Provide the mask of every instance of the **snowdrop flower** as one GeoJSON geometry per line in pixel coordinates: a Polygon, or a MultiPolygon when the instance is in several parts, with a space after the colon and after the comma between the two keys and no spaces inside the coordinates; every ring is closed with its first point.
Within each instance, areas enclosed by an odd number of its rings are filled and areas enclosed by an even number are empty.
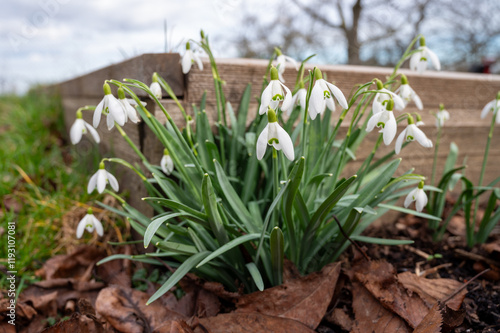
{"type": "Polygon", "coordinates": [[[485,118],[490,111],[493,112],[494,116],[496,117],[495,120],[497,124],[500,124],[500,112],[498,111],[500,108],[500,91],[497,95],[496,99],[491,101],[485,105],[481,113],[481,119],[485,118]],[[496,116],[495,114],[496,111],[496,116]]]}
{"type": "Polygon", "coordinates": [[[99,170],[91,177],[88,184],[87,191],[90,195],[97,186],[98,193],[102,193],[106,186],[108,182],[113,190],[118,192],[119,188],[119,185],[115,177],[110,173],[105,170],[104,162],[101,162],[99,166],[99,170]]]}
{"type": "Polygon", "coordinates": [[[313,121],[318,114],[322,114],[327,106],[331,111],[335,111],[335,106],[332,94],[343,109],[347,109],[349,107],[345,97],[342,92],[339,88],[323,79],[321,71],[317,68],[315,68],[315,83],[311,93],[310,102],[308,111],[310,116],[313,121]]]}
{"type": "Polygon", "coordinates": [[[393,110],[394,103],[391,98],[386,104],[385,110],[377,113],[374,113],[367,123],[366,131],[371,132],[375,127],[381,128],[380,132],[383,133],[383,140],[385,145],[389,145],[395,137],[397,130],[397,123],[392,110],[393,110]]]}
{"type": "Polygon", "coordinates": [[[395,93],[383,87],[383,83],[378,79],[374,79],[377,86],[377,92],[374,99],[372,106],[373,110],[373,113],[378,113],[385,110],[384,104],[391,99],[394,101],[394,105],[397,110],[403,110],[406,105],[402,98],[395,93]]]}
{"type": "Polygon", "coordinates": [[[100,142],[100,137],[96,130],[88,123],[82,119],[82,113],[79,109],[76,114],[76,119],[72,126],[70,130],[70,138],[73,145],[75,145],[80,142],[83,134],[87,134],[89,132],[97,144],[100,142]]]}
{"type": "Polygon", "coordinates": [[[434,68],[439,71],[441,67],[439,59],[436,54],[427,47],[426,46],[424,37],[420,37],[420,47],[411,55],[410,62],[410,69],[422,73],[426,70],[429,60],[434,68]]]}
{"type": "Polygon", "coordinates": [[[158,82],[158,76],[156,72],[155,72],[152,77],[152,82],[149,88],[153,94],[157,99],[161,99],[162,97],[162,92],[160,84],[158,82]]]}
{"type": "MultiPolygon", "coordinates": [[[[307,90],[305,89],[303,81],[301,81],[299,90],[293,95],[292,102],[293,105],[300,105],[300,107],[304,110],[306,106],[306,102],[307,90]]],[[[290,108],[286,114],[290,115],[293,108],[290,108]]]]}
{"type": "Polygon", "coordinates": [[[161,160],[160,165],[162,170],[166,175],[170,175],[172,172],[174,168],[174,166],[173,161],[167,149],[164,149],[164,154],[161,160]]]}
{"type": "Polygon", "coordinates": [[[273,146],[277,150],[282,150],[285,155],[289,160],[294,161],[294,147],[291,139],[287,132],[277,123],[277,118],[276,114],[273,109],[270,108],[267,112],[268,120],[268,124],[261,133],[258,138],[256,146],[256,151],[258,160],[262,159],[266,151],[268,145],[273,146]]]}
{"type": "Polygon", "coordinates": [[[402,99],[404,103],[405,108],[410,100],[413,100],[418,109],[421,110],[423,109],[423,105],[421,100],[420,98],[410,86],[408,83],[407,77],[403,74],[401,77],[401,86],[396,90],[396,94],[398,94],[402,99]]]}
{"type": "Polygon", "coordinates": [[[416,189],[412,190],[407,196],[405,199],[404,204],[405,207],[408,208],[410,204],[414,201],[415,201],[415,205],[416,211],[421,212],[426,205],[427,205],[428,199],[423,189],[424,185],[424,181],[421,181],[416,189]]]}
{"type": "Polygon", "coordinates": [[[410,115],[408,115],[408,126],[400,134],[397,139],[395,147],[395,153],[398,154],[400,153],[403,142],[404,141],[410,142],[415,140],[423,146],[430,149],[433,145],[431,140],[427,138],[423,131],[421,130],[415,125],[413,117],[410,115]]]}
{"type": "Polygon", "coordinates": [[[444,125],[444,122],[450,119],[450,115],[449,112],[444,109],[444,105],[442,104],[440,104],[440,110],[435,114],[436,120],[436,127],[440,128],[441,127],[444,125]]]}
{"type": "Polygon", "coordinates": [[[286,67],[286,62],[288,62],[292,63],[297,71],[299,70],[298,63],[292,58],[288,56],[282,54],[281,50],[279,48],[275,48],[277,56],[276,60],[277,62],[277,70],[278,68],[279,79],[283,82],[285,82],[283,75],[284,72],[286,67]]]}
{"type": "Polygon", "coordinates": [[[193,63],[196,62],[200,70],[203,70],[203,64],[199,56],[192,51],[190,47],[190,43],[188,41],[186,44],[186,50],[181,60],[182,68],[183,73],[186,74],[190,71],[191,68],[193,63]]]}
{"type": "Polygon", "coordinates": [[[108,116],[107,122],[108,124],[108,129],[110,129],[110,124],[115,122],[121,126],[123,126],[126,120],[125,112],[123,108],[121,103],[112,95],[110,86],[107,82],[103,86],[105,96],[97,106],[94,113],[93,120],[93,125],[96,129],[100,122],[102,112],[108,116]]]}
{"type": "Polygon", "coordinates": [[[417,121],[415,125],[418,127],[421,126],[425,125],[423,121],[422,122],[422,117],[419,115],[421,114],[415,113],[416,119],[417,121]]]}
{"type": "Polygon", "coordinates": [[[264,90],[261,97],[261,105],[259,110],[259,114],[262,115],[267,112],[268,108],[275,110],[278,106],[281,100],[282,104],[281,109],[286,112],[289,112],[293,105],[292,102],[292,93],[284,84],[279,81],[279,77],[277,69],[273,66],[271,69],[271,80],[268,86],[264,90]]]}
{"type": "Polygon", "coordinates": [[[118,100],[122,105],[123,108],[125,112],[125,116],[126,120],[125,121],[129,120],[134,123],[139,123],[140,119],[134,106],[132,105],[136,105],[138,104],[134,100],[130,100],[125,98],[125,94],[123,88],[120,87],[118,90],[118,100]]]}
{"type": "Polygon", "coordinates": [[[76,235],[79,240],[82,236],[86,229],[89,233],[93,233],[94,228],[99,236],[103,236],[103,227],[101,223],[93,214],[93,212],[91,208],[89,208],[86,215],[82,218],[77,227],[76,235]]]}

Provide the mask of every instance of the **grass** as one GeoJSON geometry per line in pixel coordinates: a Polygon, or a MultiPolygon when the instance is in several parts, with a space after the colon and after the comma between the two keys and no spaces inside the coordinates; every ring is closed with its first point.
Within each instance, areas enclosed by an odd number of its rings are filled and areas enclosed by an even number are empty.
{"type": "MultiPolygon", "coordinates": [[[[64,250],[60,240],[62,236],[62,217],[75,206],[81,205],[93,198],[86,194],[86,181],[89,163],[96,163],[97,157],[93,146],[90,154],[81,154],[82,150],[76,150],[69,146],[64,125],[63,113],[60,98],[42,89],[33,89],[23,96],[0,96],[0,140],[1,144],[0,155],[0,196],[1,200],[0,225],[0,265],[7,266],[7,226],[9,221],[16,221],[16,265],[18,280],[18,287],[36,279],[34,272],[41,267],[44,260],[64,250]]],[[[6,285],[5,274],[1,275],[0,286],[4,290],[6,285]]]]}

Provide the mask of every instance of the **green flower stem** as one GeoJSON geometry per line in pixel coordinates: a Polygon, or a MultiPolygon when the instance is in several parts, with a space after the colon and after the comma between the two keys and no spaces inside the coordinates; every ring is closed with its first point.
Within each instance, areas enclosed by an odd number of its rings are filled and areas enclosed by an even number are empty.
{"type": "Polygon", "coordinates": [[[436,171],[437,163],[438,152],[440,143],[440,140],[442,132],[442,126],[438,126],[438,129],[436,141],[434,155],[432,170],[431,179],[431,185],[434,186],[435,184],[436,171]]]}
{"type": "Polygon", "coordinates": [[[103,158],[101,162],[101,163],[105,161],[117,163],[122,165],[130,169],[136,173],[141,179],[143,181],[147,181],[147,179],[142,173],[142,172],[129,163],[122,159],[116,158],[103,158]]]}
{"type": "Polygon", "coordinates": [[[302,147],[301,148],[301,154],[306,157],[306,152],[308,132],[308,112],[311,94],[312,92],[314,81],[314,73],[316,69],[316,67],[314,67],[313,71],[309,73],[309,84],[306,96],[306,103],[305,108],[303,111],[303,121],[301,131],[301,137],[300,135],[302,147]]]}
{"type": "MultiPolygon", "coordinates": [[[[492,119],[491,122],[486,145],[483,160],[482,166],[479,179],[478,187],[481,187],[484,179],[484,176],[488,157],[495,124],[496,116],[500,109],[495,106],[492,119]]],[[[473,217],[472,224],[472,230],[475,230],[476,220],[477,211],[479,207],[479,197],[475,202],[473,217]]],[[[474,244],[476,241],[476,239],[474,239],[474,244]]]]}
{"type": "Polygon", "coordinates": [[[159,83],[161,86],[167,93],[175,102],[179,108],[181,112],[182,113],[186,123],[187,137],[188,142],[195,156],[198,156],[198,152],[194,146],[192,138],[192,133],[190,123],[191,118],[186,112],[184,108],[171,88],[168,84],[161,76],[157,75],[158,80],[159,78],[159,83]]]}
{"type": "Polygon", "coordinates": [[[131,147],[134,151],[141,159],[144,163],[148,163],[148,161],[144,154],[140,151],[138,147],[134,144],[130,138],[126,133],[121,126],[116,123],[115,124],[115,125],[117,129],[125,140],[131,147]]]}
{"type": "Polygon", "coordinates": [[[362,183],[362,181],[370,166],[372,160],[375,154],[383,140],[383,133],[380,133],[378,138],[372,151],[368,157],[363,163],[362,165],[357,173],[359,177],[357,181],[357,185],[355,190],[354,193],[357,193],[362,183]]]}
{"type": "MultiPolygon", "coordinates": [[[[277,197],[279,190],[279,166],[277,154],[277,150],[273,147],[272,159],[273,173],[273,200],[277,197]]],[[[278,220],[279,214],[276,209],[273,213],[272,219],[273,225],[272,223],[273,228],[277,226],[278,226],[278,220]]]]}

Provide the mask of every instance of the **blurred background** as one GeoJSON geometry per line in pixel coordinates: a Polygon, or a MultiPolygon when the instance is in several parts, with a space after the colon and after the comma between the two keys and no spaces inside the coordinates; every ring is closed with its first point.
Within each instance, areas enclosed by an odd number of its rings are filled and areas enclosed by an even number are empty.
{"type": "Polygon", "coordinates": [[[500,0],[330,0],[252,0],[218,0],[210,1],[196,0],[176,1],[152,0],[145,2],[126,0],[118,2],[95,0],[84,1],[70,0],[19,0],[0,3],[0,93],[24,93],[32,84],[59,82],[144,53],[183,52],[184,44],[189,38],[198,39],[201,28],[210,36],[215,54],[220,57],[247,57],[266,58],[272,54],[274,46],[280,46],[285,54],[300,59],[315,53],[317,57],[311,62],[319,63],[392,66],[416,34],[423,33],[427,38],[427,45],[438,54],[445,70],[471,71],[489,73],[500,73],[500,39],[500,0]]]}

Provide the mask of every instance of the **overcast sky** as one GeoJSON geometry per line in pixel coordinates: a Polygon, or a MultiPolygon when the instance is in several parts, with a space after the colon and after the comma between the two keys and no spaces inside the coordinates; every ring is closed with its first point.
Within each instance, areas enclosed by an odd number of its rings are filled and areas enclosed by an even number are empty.
{"type": "MultiPolygon", "coordinates": [[[[244,0],[216,0],[212,1],[200,0],[149,0],[145,1],[129,0],[114,1],[92,0],[0,0],[0,92],[12,91],[23,92],[33,83],[57,82],[74,77],[143,53],[154,52],[163,52],[165,48],[164,23],[166,19],[168,30],[169,49],[190,38],[199,39],[199,32],[202,28],[211,36],[223,40],[225,31],[231,31],[238,23],[238,13],[244,5],[244,0]]],[[[231,56],[231,50],[219,51],[218,55],[231,56]]],[[[255,5],[266,1],[258,0],[255,5]]]]}

